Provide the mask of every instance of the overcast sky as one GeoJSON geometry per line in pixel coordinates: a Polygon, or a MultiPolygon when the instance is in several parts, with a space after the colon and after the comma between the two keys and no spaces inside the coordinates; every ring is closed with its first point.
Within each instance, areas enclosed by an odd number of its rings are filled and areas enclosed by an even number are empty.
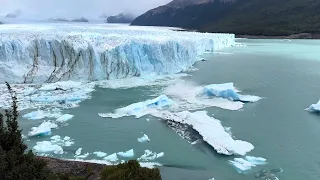
{"type": "Polygon", "coordinates": [[[25,17],[28,13],[28,17],[29,16],[40,18],[56,17],[77,18],[83,16],[89,18],[94,18],[100,16],[101,14],[112,15],[117,14],[121,12],[128,12],[133,13],[136,15],[140,15],[148,10],[167,3],[172,0],[0,0],[0,14],[6,14],[14,11],[20,9],[23,13],[25,17]]]}

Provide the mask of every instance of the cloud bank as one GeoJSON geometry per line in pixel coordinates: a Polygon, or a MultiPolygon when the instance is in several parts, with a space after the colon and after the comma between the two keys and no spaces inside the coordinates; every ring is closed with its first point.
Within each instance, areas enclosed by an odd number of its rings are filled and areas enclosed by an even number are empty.
{"type": "Polygon", "coordinates": [[[163,5],[171,1],[172,0],[0,0],[0,15],[8,14],[17,10],[21,10],[23,16],[34,18],[49,18],[53,17],[76,18],[82,17],[91,18],[96,18],[103,14],[110,15],[114,15],[123,12],[132,13],[136,15],[139,15],[150,9],[154,8],[158,6],[163,5]]]}

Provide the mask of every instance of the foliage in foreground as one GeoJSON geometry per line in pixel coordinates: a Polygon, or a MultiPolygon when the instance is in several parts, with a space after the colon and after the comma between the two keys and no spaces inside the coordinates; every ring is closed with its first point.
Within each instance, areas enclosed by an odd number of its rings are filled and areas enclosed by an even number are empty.
{"type": "Polygon", "coordinates": [[[11,110],[5,110],[4,115],[0,113],[0,176],[0,180],[43,180],[47,179],[48,175],[48,171],[46,168],[46,164],[44,161],[36,159],[34,155],[31,151],[25,153],[27,146],[23,143],[21,134],[21,130],[18,129],[18,124],[17,120],[18,116],[17,105],[17,99],[9,84],[7,82],[6,84],[11,96],[12,102],[11,110]]]}
{"type": "MultiPolygon", "coordinates": [[[[18,125],[18,118],[19,114],[17,110],[17,99],[14,91],[13,91],[8,83],[6,83],[8,89],[12,100],[12,105],[10,110],[5,110],[4,114],[0,113],[0,180],[85,180],[90,178],[88,177],[74,176],[73,174],[55,173],[51,172],[47,167],[47,162],[37,157],[30,151],[26,153],[27,148],[22,139],[21,132],[18,125]]],[[[100,179],[105,180],[161,180],[160,172],[159,169],[153,169],[141,168],[137,160],[132,160],[126,163],[113,166],[107,166],[102,170],[100,179]]],[[[85,170],[91,175],[92,173],[90,169],[85,170]]]]}
{"type": "Polygon", "coordinates": [[[104,180],[161,180],[160,172],[159,169],[152,169],[144,168],[140,167],[140,164],[135,160],[130,160],[128,162],[114,166],[108,166],[103,169],[101,173],[101,179],[104,180]]]}

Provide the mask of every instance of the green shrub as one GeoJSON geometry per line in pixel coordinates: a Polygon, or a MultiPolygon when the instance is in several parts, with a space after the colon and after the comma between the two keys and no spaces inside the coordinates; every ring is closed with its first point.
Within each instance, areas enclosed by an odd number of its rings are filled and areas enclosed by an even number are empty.
{"type": "Polygon", "coordinates": [[[141,168],[137,160],[131,160],[125,163],[113,166],[108,166],[103,169],[101,173],[101,179],[104,180],[161,180],[161,177],[159,169],[155,169],[141,168]]]}
{"type": "Polygon", "coordinates": [[[11,110],[5,110],[4,115],[0,113],[0,180],[46,180],[49,172],[46,168],[46,164],[44,161],[36,159],[34,155],[31,151],[25,153],[27,146],[23,143],[21,135],[21,130],[19,130],[17,119],[19,115],[17,109],[17,99],[9,84],[7,82],[6,84],[11,96],[12,102],[11,110]]]}

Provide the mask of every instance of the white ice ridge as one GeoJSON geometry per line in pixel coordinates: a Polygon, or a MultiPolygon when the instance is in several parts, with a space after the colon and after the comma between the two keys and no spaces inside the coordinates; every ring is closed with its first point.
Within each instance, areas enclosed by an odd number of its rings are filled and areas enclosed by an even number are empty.
{"type": "Polygon", "coordinates": [[[222,84],[214,84],[208,85],[204,87],[203,92],[204,94],[210,97],[219,97],[227,99],[231,101],[251,102],[255,102],[261,99],[261,98],[257,96],[245,95],[238,94],[239,91],[235,88],[233,83],[226,83],[222,84]]]}
{"type": "Polygon", "coordinates": [[[312,112],[320,113],[320,100],[315,104],[313,104],[308,108],[305,110],[312,112]]]}
{"type": "Polygon", "coordinates": [[[253,167],[256,167],[258,165],[262,165],[266,164],[266,159],[261,157],[246,156],[243,160],[243,158],[234,158],[234,160],[229,160],[229,163],[235,167],[238,172],[239,173],[243,173],[248,170],[249,170],[253,167]]]}
{"type": "Polygon", "coordinates": [[[224,128],[221,124],[219,120],[209,117],[205,111],[198,111],[193,113],[186,111],[181,112],[177,113],[172,113],[168,111],[160,111],[156,112],[153,112],[152,115],[166,120],[169,120],[184,124],[186,124],[190,126],[200,134],[207,143],[215,149],[218,153],[226,155],[244,155],[254,149],[254,146],[250,143],[245,141],[239,140],[234,140],[230,134],[226,132],[224,128]]]}
{"type": "Polygon", "coordinates": [[[101,117],[108,118],[118,118],[126,116],[135,116],[138,118],[150,113],[152,111],[156,109],[161,109],[172,105],[173,103],[174,102],[165,95],[163,95],[159,96],[159,97],[141,102],[135,103],[125,107],[117,109],[112,113],[99,113],[100,118],[101,117]]]}
{"type": "Polygon", "coordinates": [[[174,31],[163,28],[149,27],[115,26],[88,24],[84,25],[78,24],[21,24],[19,25],[1,25],[0,30],[0,83],[7,81],[11,83],[21,83],[54,82],[62,80],[88,80],[117,79],[129,77],[150,75],[155,74],[159,75],[176,73],[193,65],[198,59],[198,55],[235,45],[235,38],[234,34],[218,34],[191,32],[174,31]]]}

